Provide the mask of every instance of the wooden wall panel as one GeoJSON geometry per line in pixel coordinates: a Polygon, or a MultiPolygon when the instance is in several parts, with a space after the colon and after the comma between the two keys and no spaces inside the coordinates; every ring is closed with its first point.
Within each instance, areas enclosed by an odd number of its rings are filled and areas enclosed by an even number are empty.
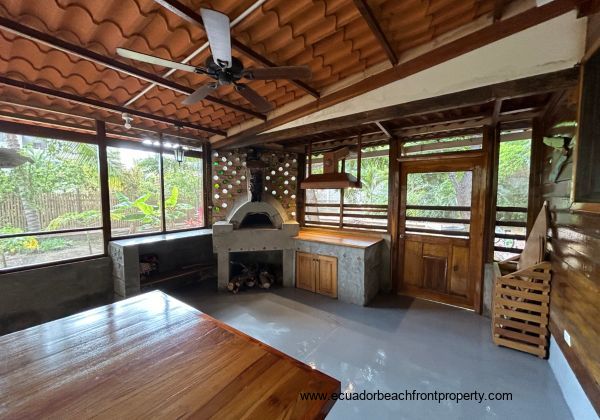
{"type": "Polygon", "coordinates": [[[447,258],[428,255],[423,255],[423,287],[428,290],[443,293],[447,293],[447,258]]]}
{"type": "Polygon", "coordinates": [[[406,240],[404,252],[407,260],[411,261],[414,263],[404,265],[404,271],[403,275],[404,283],[411,286],[422,287],[422,267],[423,245],[421,242],[406,240]]]}
{"type": "Polygon", "coordinates": [[[452,294],[461,296],[466,298],[468,296],[469,276],[469,248],[467,247],[452,246],[452,255],[451,264],[449,268],[450,274],[449,292],[452,294]]]}
{"type": "Polygon", "coordinates": [[[542,192],[544,199],[548,201],[550,213],[549,249],[553,272],[550,308],[550,324],[552,333],[595,408],[600,412],[600,215],[578,213],[570,210],[571,203],[570,196],[572,184],[572,157],[563,169],[556,183],[549,182],[551,148],[544,146],[542,192]],[[565,329],[570,334],[572,346],[570,348],[562,338],[565,329]]]}

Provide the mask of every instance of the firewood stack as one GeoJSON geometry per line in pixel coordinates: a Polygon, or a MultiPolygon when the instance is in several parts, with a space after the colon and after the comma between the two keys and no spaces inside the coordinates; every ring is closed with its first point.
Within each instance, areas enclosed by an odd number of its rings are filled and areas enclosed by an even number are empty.
{"type": "Polygon", "coordinates": [[[228,290],[236,295],[241,290],[251,289],[257,287],[263,289],[269,289],[275,282],[275,276],[271,273],[267,267],[260,267],[256,264],[248,265],[248,266],[238,262],[231,262],[242,267],[242,272],[231,279],[228,284],[228,290]]]}

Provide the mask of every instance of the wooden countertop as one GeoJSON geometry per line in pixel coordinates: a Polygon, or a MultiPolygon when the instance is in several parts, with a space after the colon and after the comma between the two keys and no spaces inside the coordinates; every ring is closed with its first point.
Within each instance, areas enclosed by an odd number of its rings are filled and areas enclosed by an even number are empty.
{"type": "Polygon", "coordinates": [[[340,392],[340,382],[204,314],[161,292],[156,291],[0,337],[0,418],[7,418],[127,418],[324,418],[335,401],[301,401],[299,392],[340,392]]]}
{"type": "Polygon", "coordinates": [[[294,239],[321,243],[356,248],[368,248],[384,240],[380,237],[357,233],[344,232],[322,229],[301,229],[298,235],[294,239]]]}

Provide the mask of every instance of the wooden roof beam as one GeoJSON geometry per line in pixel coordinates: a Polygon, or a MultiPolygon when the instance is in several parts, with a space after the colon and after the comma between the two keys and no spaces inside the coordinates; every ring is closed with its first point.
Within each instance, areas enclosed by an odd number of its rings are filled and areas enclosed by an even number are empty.
{"type": "MultiPolygon", "coordinates": [[[[9,106],[25,108],[46,113],[61,115],[94,121],[98,120],[92,115],[86,115],[76,112],[64,110],[55,106],[51,107],[47,107],[22,101],[12,98],[1,98],[0,104],[4,104],[9,106]]],[[[186,134],[183,134],[178,131],[152,129],[135,125],[130,131],[137,131],[149,133],[152,135],[159,135],[161,134],[180,139],[193,143],[207,141],[205,137],[192,137],[186,134]]],[[[123,126],[123,120],[119,117],[104,120],[107,125],[123,126]]],[[[59,128],[64,127],[69,128],[70,124],[64,122],[59,120],[54,120],[46,119],[50,125],[51,120],[54,126],[59,128]]],[[[23,116],[22,120],[34,117],[27,117],[23,116]]],[[[19,119],[16,115],[14,119],[19,119]]],[[[137,138],[135,135],[130,137],[137,138]]]]}
{"type": "Polygon", "coordinates": [[[494,0],[493,17],[493,22],[497,22],[497,21],[501,20],[502,16],[503,16],[506,4],[506,0],[494,0]]]}
{"type": "Polygon", "coordinates": [[[466,112],[461,115],[456,117],[442,118],[438,118],[430,120],[420,123],[413,123],[406,125],[401,125],[398,129],[406,130],[409,129],[417,129],[425,127],[429,127],[435,125],[441,124],[460,123],[477,120],[478,121],[489,117],[489,115],[485,113],[481,112],[466,112]]]}
{"type": "Polygon", "coordinates": [[[374,14],[366,0],[353,0],[356,7],[374,35],[385,52],[391,64],[395,66],[398,62],[398,58],[391,44],[382,29],[374,14]]]}
{"type": "Polygon", "coordinates": [[[565,89],[576,85],[579,78],[579,72],[577,67],[556,72],[509,81],[430,98],[410,102],[344,116],[297,127],[269,132],[258,135],[246,135],[242,133],[213,143],[213,148],[232,147],[239,147],[303,137],[326,132],[349,128],[364,124],[423,114],[427,114],[456,108],[482,104],[493,100],[514,98],[565,89]]]}
{"type": "MultiPolygon", "coordinates": [[[[556,0],[539,7],[532,7],[520,13],[474,31],[461,37],[433,48],[427,52],[360,81],[323,96],[317,101],[312,101],[281,115],[271,118],[265,122],[249,128],[228,138],[234,141],[249,137],[268,130],[339,103],[380,87],[409,76],[467,53],[481,47],[547,21],[575,9],[583,0],[556,0]]],[[[226,144],[217,142],[217,147],[226,144]]]]}
{"type": "Polygon", "coordinates": [[[4,85],[26,90],[80,104],[112,112],[121,113],[125,113],[145,119],[156,121],[176,126],[180,126],[219,135],[226,135],[224,131],[188,122],[155,115],[138,110],[83,97],[69,93],[56,90],[27,82],[16,80],[0,75],[0,85],[4,85]]]}
{"type": "Polygon", "coordinates": [[[376,121],[374,122],[381,131],[383,133],[388,137],[390,138],[394,138],[394,136],[390,128],[384,123],[386,122],[376,121]]]}
{"type": "MultiPolygon", "coordinates": [[[[82,47],[68,42],[6,18],[0,16],[0,28],[19,36],[78,57],[139,79],[144,81],[149,82],[182,94],[188,95],[194,92],[194,89],[180,84],[160,76],[141,70],[136,67],[132,66],[82,47]]],[[[209,95],[205,99],[210,102],[265,120],[267,118],[262,114],[257,112],[229,102],[219,98],[209,95]]]]}
{"type": "MultiPolygon", "coordinates": [[[[201,15],[177,0],[153,0],[163,7],[186,21],[199,26],[204,30],[204,26],[201,15]]],[[[248,57],[266,67],[277,67],[278,65],[268,59],[242,43],[232,36],[231,39],[232,48],[248,57]]],[[[291,83],[316,98],[320,97],[320,93],[307,84],[299,80],[290,80],[291,83]]]]}

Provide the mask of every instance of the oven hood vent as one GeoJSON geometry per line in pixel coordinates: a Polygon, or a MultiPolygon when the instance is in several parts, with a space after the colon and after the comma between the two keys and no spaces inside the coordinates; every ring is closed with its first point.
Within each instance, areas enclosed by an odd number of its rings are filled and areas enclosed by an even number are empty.
{"type": "Polygon", "coordinates": [[[335,173],[313,174],[306,178],[300,185],[301,189],[332,189],[355,188],[361,188],[361,183],[353,174],[342,172],[340,173],[335,173]]]}

